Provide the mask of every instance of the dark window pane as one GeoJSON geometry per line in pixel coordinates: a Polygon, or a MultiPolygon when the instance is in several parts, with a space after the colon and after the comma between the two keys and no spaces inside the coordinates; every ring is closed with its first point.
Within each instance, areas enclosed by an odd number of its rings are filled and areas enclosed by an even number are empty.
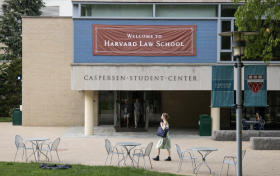
{"type": "Polygon", "coordinates": [[[221,12],[221,17],[234,17],[234,15],[237,9],[238,9],[238,5],[222,5],[221,12]]]}
{"type": "MultiPolygon", "coordinates": [[[[231,37],[221,37],[221,49],[232,49],[230,48],[231,44],[231,37]]],[[[222,32],[226,32],[231,31],[231,21],[222,21],[222,32]]]]}
{"type": "Polygon", "coordinates": [[[232,55],[232,53],[230,52],[221,52],[220,55],[220,61],[231,61],[232,55]]]}

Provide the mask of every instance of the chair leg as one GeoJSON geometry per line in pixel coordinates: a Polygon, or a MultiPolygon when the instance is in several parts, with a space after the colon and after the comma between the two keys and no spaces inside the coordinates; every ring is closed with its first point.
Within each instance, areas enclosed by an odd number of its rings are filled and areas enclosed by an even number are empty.
{"type": "Polygon", "coordinates": [[[112,159],[113,154],[112,154],[110,163],[111,165],[112,159]]]}
{"type": "Polygon", "coordinates": [[[27,152],[25,148],[25,151],[26,161],[27,163],[27,152]]]}
{"type": "Polygon", "coordinates": [[[46,153],[46,159],[48,159],[49,162],[49,158],[47,158],[48,151],[46,153]]]}
{"type": "Polygon", "coordinates": [[[193,160],[191,159],[193,171],[194,175],[195,173],[193,165],[193,160]]]}
{"type": "Polygon", "coordinates": [[[181,170],[181,165],[182,167],[183,158],[181,161],[179,170],[181,170]]]}
{"type": "Polygon", "coordinates": [[[56,151],[57,155],[59,162],[60,162],[59,156],[57,150],[56,151]]]}
{"type": "Polygon", "coordinates": [[[108,154],[105,161],[105,166],[109,155],[110,154],[108,154]]]}
{"type": "Polygon", "coordinates": [[[22,159],[23,161],[24,151],[23,149],[22,159]]]}
{"type": "Polygon", "coordinates": [[[50,150],[51,161],[52,163],[52,155],[50,150]]]}
{"type": "Polygon", "coordinates": [[[18,149],[17,150],[15,155],[14,162],[15,162],[16,157],[18,149]]]}
{"type": "MultiPolygon", "coordinates": [[[[145,159],[143,155],[144,167],[144,169],[146,169],[145,164],[145,159]]],[[[139,163],[138,161],[138,165],[139,167],[139,163]]]]}
{"type": "Polygon", "coordinates": [[[148,156],[149,158],[150,164],[152,169],[151,159],[150,161],[150,156],[148,156]]]}
{"type": "Polygon", "coordinates": [[[177,170],[177,174],[178,173],[181,160],[180,158],[177,170]]]}
{"type": "Polygon", "coordinates": [[[236,171],[236,165],[234,165],[235,167],[235,176],[237,174],[236,171]]]}
{"type": "Polygon", "coordinates": [[[119,153],[118,155],[118,167],[119,165],[119,153]]]}
{"type": "MultiPolygon", "coordinates": [[[[35,151],[34,153],[34,147],[33,150],[33,154],[36,161],[35,151]]],[[[32,146],[33,148],[33,145],[32,146]]]]}
{"type": "MultiPolygon", "coordinates": [[[[125,157],[123,153],[123,155],[123,160],[125,157]]],[[[124,163],[125,165],[127,164],[125,163],[124,163]]]]}
{"type": "Polygon", "coordinates": [[[228,175],[229,168],[229,164],[228,163],[227,175],[228,175]]]}
{"type": "Polygon", "coordinates": [[[222,171],[223,165],[224,164],[223,162],[221,167],[219,176],[220,176],[222,171]]]}

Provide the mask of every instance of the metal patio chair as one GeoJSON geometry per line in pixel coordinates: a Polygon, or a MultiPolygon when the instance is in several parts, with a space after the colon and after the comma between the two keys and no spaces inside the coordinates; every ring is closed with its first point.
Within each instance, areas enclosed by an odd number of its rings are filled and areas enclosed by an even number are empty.
{"type": "Polygon", "coordinates": [[[198,157],[194,157],[194,154],[192,150],[188,149],[187,149],[184,151],[182,153],[180,147],[176,144],[175,143],[175,147],[179,156],[179,164],[177,170],[177,174],[178,172],[181,168],[181,167],[183,160],[190,159],[192,163],[193,173],[195,173],[195,172],[194,168],[195,168],[196,168],[195,158],[196,160],[197,158],[198,157]],[[184,156],[185,154],[186,151],[189,155],[189,157],[186,157],[184,156]],[[195,167],[194,167],[193,166],[193,159],[194,161],[195,167]],[[189,152],[190,151],[192,152],[189,152]]]}
{"type": "Polygon", "coordinates": [[[250,129],[250,125],[246,122],[246,119],[243,119],[242,122],[242,129],[247,128],[247,130],[250,129]]]}
{"type": "MultiPolygon", "coordinates": [[[[219,176],[220,176],[222,171],[223,166],[224,162],[226,164],[228,164],[227,174],[228,176],[229,166],[230,165],[231,165],[235,166],[235,176],[236,174],[236,167],[237,162],[236,153],[235,153],[231,155],[227,155],[223,157],[225,158],[223,159],[221,168],[219,176]],[[226,160],[224,159],[229,158],[226,160]]],[[[243,150],[242,153],[242,161],[245,155],[246,151],[246,150],[243,150]]]]}
{"type": "Polygon", "coordinates": [[[260,130],[264,130],[265,120],[261,119],[259,123],[260,123],[261,127],[260,125],[260,130]]]}
{"type": "Polygon", "coordinates": [[[17,153],[17,151],[22,149],[23,151],[22,160],[23,158],[24,153],[25,151],[26,161],[27,163],[27,154],[26,149],[32,149],[33,151],[33,152],[35,159],[36,159],[34,151],[33,145],[32,143],[32,147],[26,147],[26,144],[27,142],[24,143],[22,137],[18,135],[15,135],[14,139],[17,150],[15,156],[14,161],[15,161],[17,153]]]}
{"type": "Polygon", "coordinates": [[[153,144],[153,142],[150,143],[146,146],[148,147],[143,147],[140,149],[135,149],[133,155],[133,157],[136,156],[138,157],[138,164],[139,162],[139,158],[142,157],[144,162],[144,169],[146,169],[145,164],[145,156],[148,156],[149,158],[150,164],[152,169],[151,159],[150,161],[150,155],[153,144]],[[135,153],[135,151],[136,151],[139,150],[139,153],[135,153]]]}
{"type": "Polygon", "coordinates": [[[107,139],[105,139],[105,147],[107,152],[107,156],[105,162],[105,166],[109,155],[111,154],[112,155],[111,158],[110,165],[112,161],[113,154],[118,154],[118,167],[119,165],[119,161],[120,163],[119,158],[119,154],[122,154],[124,159],[124,153],[121,147],[121,151],[119,152],[115,144],[115,146],[112,146],[110,141],[107,139]],[[113,150],[115,149],[116,151],[113,150]]]}
{"type": "Polygon", "coordinates": [[[49,143],[50,144],[44,143],[42,143],[41,146],[41,151],[46,151],[46,160],[47,158],[49,162],[49,158],[47,157],[48,153],[49,152],[50,152],[51,160],[52,163],[52,156],[51,151],[56,151],[59,162],[60,162],[59,156],[57,150],[58,146],[60,142],[60,138],[56,138],[54,141],[49,143]],[[43,145],[47,145],[49,147],[45,148],[42,148],[43,145]]]}

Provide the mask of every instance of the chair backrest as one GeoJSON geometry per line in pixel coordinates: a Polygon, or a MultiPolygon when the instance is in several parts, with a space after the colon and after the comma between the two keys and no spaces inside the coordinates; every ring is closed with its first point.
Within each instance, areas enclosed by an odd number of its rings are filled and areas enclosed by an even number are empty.
{"type": "Polygon", "coordinates": [[[182,158],[182,153],[180,147],[176,144],[175,143],[175,147],[179,156],[179,158],[182,158]]]}
{"type": "Polygon", "coordinates": [[[148,144],[145,151],[144,156],[149,156],[152,149],[153,143],[154,142],[152,142],[148,144]]]}
{"type": "Polygon", "coordinates": [[[24,145],[22,137],[18,135],[15,135],[14,139],[16,147],[19,148],[25,147],[24,146],[23,143],[24,145]]]}
{"type": "Polygon", "coordinates": [[[111,148],[111,144],[109,140],[107,139],[105,139],[105,146],[107,153],[110,153],[111,149],[110,146],[111,148]]]}
{"type": "Polygon", "coordinates": [[[56,138],[52,143],[51,150],[57,150],[60,140],[60,138],[56,138]]]}
{"type": "Polygon", "coordinates": [[[242,126],[245,127],[249,127],[250,125],[245,121],[247,120],[243,120],[242,122],[242,126]]]}
{"type": "Polygon", "coordinates": [[[259,122],[261,126],[264,126],[265,124],[265,120],[261,119],[259,122]]]}

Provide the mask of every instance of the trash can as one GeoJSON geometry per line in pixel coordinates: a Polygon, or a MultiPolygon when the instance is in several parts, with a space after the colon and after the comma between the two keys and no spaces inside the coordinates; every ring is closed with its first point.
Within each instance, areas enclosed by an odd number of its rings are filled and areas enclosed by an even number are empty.
{"type": "Polygon", "coordinates": [[[12,112],[13,118],[13,125],[22,125],[22,111],[20,111],[20,108],[14,108],[12,112]]]}
{"type": "Polygon", "coordinates": [[[209,115],[203,114],[199,116],[199,135],[202,136],[211,136],[211,117],[209,115]]]}

